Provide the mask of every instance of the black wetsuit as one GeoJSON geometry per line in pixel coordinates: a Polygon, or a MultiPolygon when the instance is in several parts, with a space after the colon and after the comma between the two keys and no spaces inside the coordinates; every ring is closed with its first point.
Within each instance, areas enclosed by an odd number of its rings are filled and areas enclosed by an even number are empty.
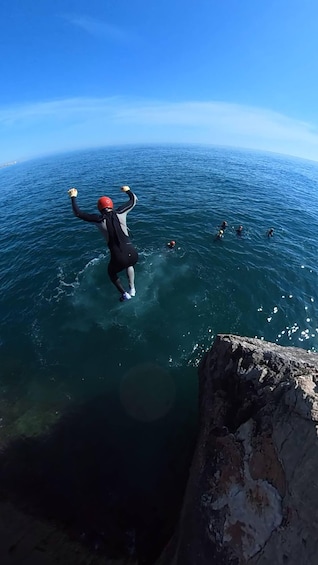
{"type": "Polygon", "coordinates": [[[81,211],[78,206],[76,201],[76,197],[71,197],[72,207],[75,215],[81,219],[95,224],[102,233],[105,238],[110,251],[111,258],[108,267],[108,273],[112,282],[115,283],[118,273],[127,268],[136,264],[138,260],[138,254],[131,242],[128,233],[126,218],[127,214],[135,205],[137,201],[137,196],[130,190],[126,192],[129,198],[129,202],[121,206],[115,210],[103,210],[101,214],[91,214],[81,211]]]}

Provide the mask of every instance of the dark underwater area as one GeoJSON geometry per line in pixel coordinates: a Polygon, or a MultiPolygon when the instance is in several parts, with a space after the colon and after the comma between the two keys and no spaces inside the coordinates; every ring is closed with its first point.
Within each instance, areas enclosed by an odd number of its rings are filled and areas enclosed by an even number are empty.
{"type": "Polygon", "coordinates": [[[177,427],[172,413],[169,419],[152,423],[145,432],[144,426],[138,422],[133,423],[123,415],[119,401],[104,395],[85,403],[74,412],[64,416],[44,434],[36,437],[20,437],[12,441],[2,450],[0,467],[1,495],[2,501],[9,500],[30,517],[50,522],[69,535],[71,540],[81,544],[92,555],[117,559],[121,558],[147,564],[154,562],[173,532],[181,505],[194,445],[195,433],[195,423],[188,421],[177,427]]]}

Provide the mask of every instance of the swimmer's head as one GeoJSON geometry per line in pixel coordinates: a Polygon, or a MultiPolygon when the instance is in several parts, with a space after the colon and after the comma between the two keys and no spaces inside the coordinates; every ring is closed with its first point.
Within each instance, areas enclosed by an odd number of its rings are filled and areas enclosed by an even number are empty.
{"type": "Polygon", "coordinates": [[[176,243],[174,240],[171,240],[171,241],[167,243],[167,245],[170,249],[171,248],[175,247],[176,243]]]}
{"type": "Polygon", "coordinates": [[[111,199],[108,197],[104,196],[98,199],[97,206],[98,210],[101,211],[105,209],[113,209],[113,203],[111,199]]]}

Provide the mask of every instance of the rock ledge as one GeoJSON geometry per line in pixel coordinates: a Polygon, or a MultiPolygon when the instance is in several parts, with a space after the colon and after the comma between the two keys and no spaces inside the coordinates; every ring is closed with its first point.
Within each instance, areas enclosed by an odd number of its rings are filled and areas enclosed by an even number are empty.
{"type": "Polygon", "coordinates": [[[318,557],[318,443],[317,432],[318,410],[318,355],[296,348],[286,348],[260,340],[228,335],[218,335],[210,351],[205,356],[199,368],[200,392],[200,420],[199,433],[178,528],[173,539],[156,565],[224,565],[235,564],[316,565],[318,557]]]}

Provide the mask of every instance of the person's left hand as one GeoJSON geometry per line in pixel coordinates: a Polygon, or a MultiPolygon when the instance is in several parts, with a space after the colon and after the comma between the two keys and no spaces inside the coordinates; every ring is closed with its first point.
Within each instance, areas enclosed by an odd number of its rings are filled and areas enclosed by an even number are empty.
{"type": "Polygon", "coordinates": [[[70,188],[68,191],[68,193],[71,198],[73,197],[77,197],[78,192],[76,188],[72,187],[74,188],[70,188]]]}

